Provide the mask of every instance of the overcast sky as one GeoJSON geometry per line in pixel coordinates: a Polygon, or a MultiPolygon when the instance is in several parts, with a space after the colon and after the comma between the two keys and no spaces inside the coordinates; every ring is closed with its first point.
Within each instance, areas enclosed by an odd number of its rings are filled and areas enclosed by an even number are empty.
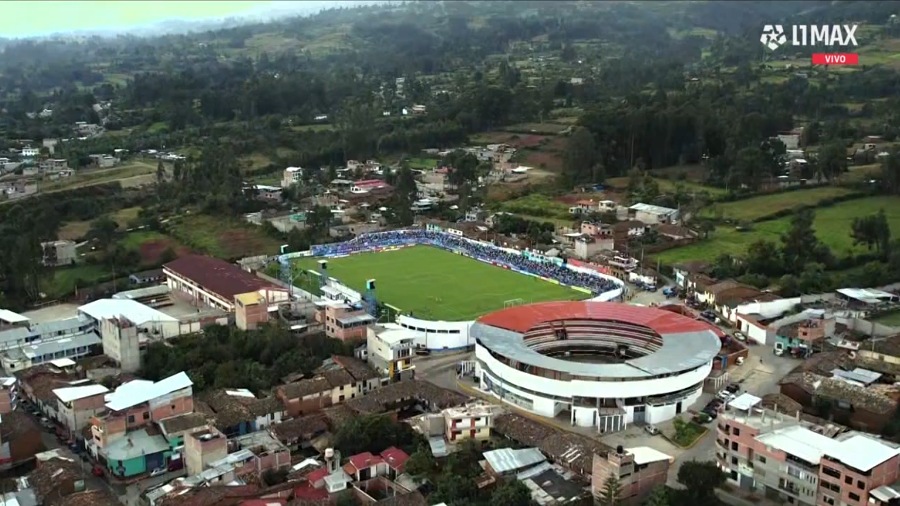
{"type": "Polygon", "coordinates": [[[0,37],[29,37],[88,30],[92,31],[125,30],[174,19],[189,21],[211,20],[251,14],[256,15],[271,11],[297,11],[303,9],[314,9],[341,3],[336,1],[218,1],[214,0],[200,1],[137,1],[131,0],[109,1],[86,0],[82,1],[35,1],[1,0],[0,7],[3,21],[0,25],[0,37]]]}

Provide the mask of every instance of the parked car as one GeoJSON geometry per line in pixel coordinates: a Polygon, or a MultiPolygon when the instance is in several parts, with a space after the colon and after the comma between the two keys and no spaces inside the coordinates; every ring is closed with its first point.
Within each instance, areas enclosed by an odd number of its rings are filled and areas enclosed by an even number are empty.
{"type": "Polygon", "coordinates": [[[740,385],[736,383],[732,383],[725,387],[724,391],[725,390],[733,394],[735,394],[740,391],[740,385]]]}
{"type": "Polygon", "coordinates": [[[40,424],[47,429],[51,429],[55,428],[53,423],[50,419],[46,417],[42,417],[40,420],[40,424]]]}
{"type": "Polygon", "coordinates": [[[101,477],[105,474],[104,470],[101,466],[97,465],[93,466],[92,471],[91,471],[94,476],[101,477]]]}
{"type": "Polygon", "coordinates": [[[176,471],[180,470],[184,468],[184,460],[181,458],[170,460],[167,466],[168,471],[173,472],[171,471],[176,471]]]}
{"type": "Polygon", "coordinates": [[[161,467],[155,469],[151,471],[150,476],[150,477],[154,477],[159,476],[164,474],[168,471],[166,467],[161,467]]]}
{"type": "Polygon", "coordinates": [[[723,401],[719,399],[714,399],[705,405],[704,409],[718,409],[723,403],[723,401]]]}
{"type": "Polygon", "coordinates": [[[702,413],[707,415],[710,419],[716,419],[718,415],[718,411],[715,409],[706,409],[702,411],[702,413]]]}
{"type": "Polygon", "coordinates": [[[705,424],[710,422],[713,418],[708,414],[704,412],[700,412],[692,418],[692,422],[699,424],[705,424]]]}
{"type": "Polygon", "coordinates": [[[645,430],[651,435],[655,435],[660,433],[659,429],[653,425],[649,424],[645,426],[645,430]]]}
{"type": "Polygon", "coordinates": [[[717,317],[715,313],[714,312],[709,310],[705,310],[700,313],[700,316],[705,319],[709,321],[713,322],[715,321],[717,317]]]}
{"type": "Polygon", "coordinates": [[[739,341],[743,342],[746,341],[746,335],[739,331],[735,331],[733,334],[735,338],[739,341]]]}
{"type": "Polygon", "coordinates": [[[736,398],[735,394],[726,390],[723,390],[719,392],[718,391],[717,398],[727,403],[730,402],[736,398]]]}

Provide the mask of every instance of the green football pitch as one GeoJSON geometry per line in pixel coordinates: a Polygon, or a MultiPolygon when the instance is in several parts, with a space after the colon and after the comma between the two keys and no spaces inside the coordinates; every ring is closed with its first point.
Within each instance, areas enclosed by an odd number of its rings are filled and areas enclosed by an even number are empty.
{"type": "MultiPolygon", "coordinates": [[[[526,303],[556,300],[579,300],[587,298],[588,294],[508,270],[429,246],[415,246],[387,252],[364,253],[328,260],[328,275],[356,290],[363,291],[367,279],[376,279],[376,296],[380,302],[390,305],[404,313],[423,319],[453,321],[470,320],[489,312],[504,308],[511,301],[526,303]]],[[[296,261],[295,268],[316,269],[319,258],[303,258],[296,261]]]]}

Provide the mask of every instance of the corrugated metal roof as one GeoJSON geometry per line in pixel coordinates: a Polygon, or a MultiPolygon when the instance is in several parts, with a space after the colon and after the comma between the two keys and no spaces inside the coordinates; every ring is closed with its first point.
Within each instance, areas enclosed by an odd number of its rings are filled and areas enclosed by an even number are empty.
{"type": "Polygon", "coordinates": [[[100,299],[79,307],[79,311],[97,320],[116,318],[122,317],[138,325],[144,324],[148,322],[177,322],[178,320],[166,314],[131,299],[100,299]]]}
{"type": "Polygon", "coordinates": [[[14,323],[20,323],[25,322],[30,320],[26,317],[17,313],[4,309],[0,309],[0,320],[13,324],[14,323]]]}
{"type": "Polygon", "coordinates": [[[500,474],[521,469],[546,461],[546,457],[536,448],[517,449],[504,448],[488,451],[483,454],[488,463],[495,472],[500,474]]]}
{"type": "Polygon", "coordinates": [[[115,411],[120,411],[172,392],[190,387],[193,383],[185,372],[181,372],[155,383],[144,380],[136,380],[123,384],[106,397],[106,408],[115,411]]]}
{"type": "Polygon", "coordinates": [[[93,385],[70,387],[54,389],[53,392],[62,402],[69,402],[88,397],[105,393],[109,391],[105,386],[97,384],[93,385]]]}
{"type": "Polygon", "coordinates": [[[89,333],[42,343],[38,344],[26,345],[19,349],[23,354],[30,359],[37,357],[69,351],[74,349],[97,345],[101,343],[101,339],[96,333],[89,333]]]}

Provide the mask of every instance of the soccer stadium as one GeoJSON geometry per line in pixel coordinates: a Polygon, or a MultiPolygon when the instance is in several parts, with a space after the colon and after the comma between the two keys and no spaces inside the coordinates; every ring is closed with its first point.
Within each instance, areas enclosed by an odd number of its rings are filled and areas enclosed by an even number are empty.
{"type": "Polygon", "coordinates": [[[279,256],[282,278],[303,289],[325,297],[340,298],[389,310],[386,318],[382,311],[382,321],[394,322],[407,329],[422,334],[429,348],[449,349],[473,346],[468,330],[477,316],[508,307],[535,302],[585,299],[614,300],[622,296],[622,283],[616,279],[590,270],[568,265],[562,259],[545,257],[536,253],[505,248],[469,239],[441,230],[408,229],[359,235],[348,242],[313,246],[309,252],[279,256]]]}
{"type": "Polygon", "coordinates": [[[630,423],[657,423],[674,417],[696,401],[701,394],[704,381],[712,369],[713,360],[720,350],[723,333],[711,324],[661,309],[595,301],[573,302],[562,301],[515,306],[482,316],[471,327],[476,357],[475,373],[481,388],[504,401],[542,416],[567,418],[573,425],[598,428],[601,433],[622,430],[630,423]]]}

